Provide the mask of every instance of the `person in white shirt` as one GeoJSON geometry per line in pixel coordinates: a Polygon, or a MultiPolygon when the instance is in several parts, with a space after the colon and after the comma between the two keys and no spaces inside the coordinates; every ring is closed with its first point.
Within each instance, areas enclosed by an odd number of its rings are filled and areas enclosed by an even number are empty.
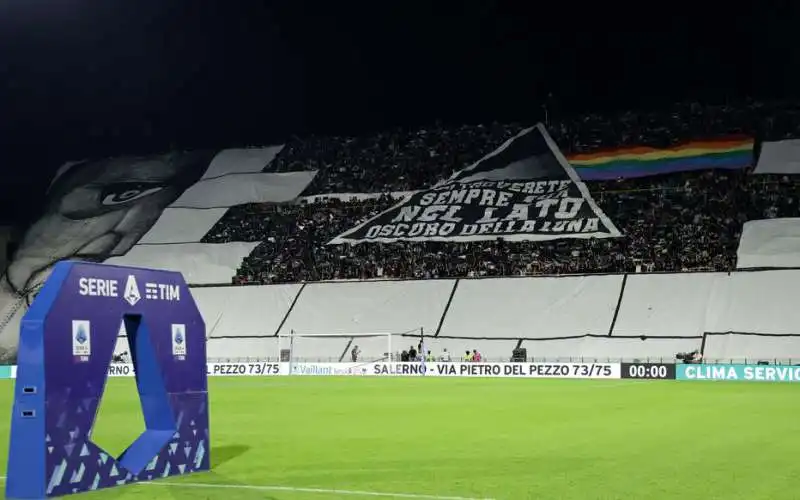
{"type": "Polygon", "coordinates": [[[442,353],[440,356],[440,361],[445,362],[450,362],[451,358],[450,354],[446,348],[444,348],[442,353]]]}

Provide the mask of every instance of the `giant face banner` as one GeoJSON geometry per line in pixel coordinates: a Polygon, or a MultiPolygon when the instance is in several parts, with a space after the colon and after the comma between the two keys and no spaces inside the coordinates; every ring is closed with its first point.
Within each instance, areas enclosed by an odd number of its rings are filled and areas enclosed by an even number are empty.
{"type": "Polygon", "coordinates": [[[71,164],[54,181],[48,193],[48,202],[44,214],[26,232],[23,240],[6,272],[7,283],[17,293],[30,289],[44,277],[36,276],[61,259],[78,258],[101,262],[112,256],[123,255],[152,227],[164,209],[202,176],[216,152],[199,152],[131,158],[125,157],[93,162],[80,162],[71,164]]]}
{"type": "Polygon", "coordinates": [[[417,192],[386,211],[335,238],[329,244],[408,241],[475,241],[502,238],[509,241],[539,241],[563,238],[603,238],[620,236],[620,232],[596,204],[585,186],[557,148],[543,126],[539,124],[522,132],[479,161],[454,175],[447,181],[427,190],[417,192]]]}
{"type": "MultiPolygon", "coordinates": [[[[254,202],[284,202],[299,195],[313,179],[314,172],[262,173],[283,147],[277,146],[268,148],[232,149],[217,151],[174,152],[166,154],[123,157],[68,163],[60,169],[51,183],[43,213],[27,230],[11,261],[0,279],[0,347],[13,351],[17,341],[16,326],[22,313],[48,275],[54,263],[67,259],[100,262],[129,257],[138,250],[154,248],[153,255],[159,255],[161,249],[193,251],[202,257],[204,249],[196,246],[230,206],[254,202]],[[237,189],[246,182],[250,189],[237,189]],[[191,228],[190,237],[182,228],[191,228]]],[[[137,263],[142,267],[175,269],[174,261],[153,259],[137,263]]],[[[241,250],[220,252],[221,244],[208,244],[207,248],[224,255],[237,255],[241,250]]],[[[184,262],[196,262],[187,257],[184,262]]],[[[241,244],[233,241],[232,248],[241,244]]]]}

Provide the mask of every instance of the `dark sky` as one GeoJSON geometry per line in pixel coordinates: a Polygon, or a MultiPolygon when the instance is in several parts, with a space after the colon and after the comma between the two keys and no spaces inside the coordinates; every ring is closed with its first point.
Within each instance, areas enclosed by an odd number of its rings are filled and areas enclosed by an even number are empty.
{"type": "Polygon", "coordinates": [[[744,97],[779,98],[798,93],[797,2],[774,2],[768,9],[728,3],[707,12],[645,2],[612,13],[605,1],[593,9],[588,2],[393,1],[345,2],[290,0],[286,2],[190,0],[0,0],[0,222],[20,218],[24,207],[37,202],[52,172],[65,160],[130,153],[165,151],[170,147],[201,148],[277,143],[293,134],[360,132],[400,125],[423,125],[438,119],[453,123],[498,120],[535,121],[547,92],[554,92],[564,109],[575,112],[659,107],[669,102],[693,97],[713,104],[744,97]]]}

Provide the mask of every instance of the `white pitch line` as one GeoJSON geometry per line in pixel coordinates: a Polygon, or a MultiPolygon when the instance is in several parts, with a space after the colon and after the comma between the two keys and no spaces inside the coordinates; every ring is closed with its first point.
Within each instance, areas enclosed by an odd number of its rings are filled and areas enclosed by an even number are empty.
{"type": "Polygon", "coordinates": [[[454,496],[446,496],[408,493],[394,493],[367,491],[295,487],[283,486],[232,484],[169,482],[156,480],[156,481],[137,484],[161,485],[193,488],[226,489],[234,489],[264,491],[277,491],[303,493],[312,493],[338,495],[372,497],[395,498],[401,498],[423,500],[496,500],[492,498],[485,498],[454,496]]]}
{"type": "MultiPolygon", "coordinates": [[[[485,498],[471,497],[430,495],[424,494],[400,493],[375,492],[371,491],[349,490],[314,488],[307,488],[283,486],[231,484],[198,483],[176,482],[168,482],[156,480],[146,482],[134,483],[130,485],[148,485],[155,486],[160,485],[167,486],[193,488],[220,489],[235,489],[261,491],[277,491],[301,493],[310,493],[353,496],[390,498],[401,498],[421,500],[496,500],[489,497],[485,498]]],[[[0,475],[0,480],[4,481],[6,477],[0,475]]]]}

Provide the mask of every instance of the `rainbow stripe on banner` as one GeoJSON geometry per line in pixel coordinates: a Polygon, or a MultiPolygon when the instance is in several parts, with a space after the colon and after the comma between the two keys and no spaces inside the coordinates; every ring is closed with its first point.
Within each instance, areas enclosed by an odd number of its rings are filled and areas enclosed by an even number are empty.
{"type": "Polygon", "coordinates": [[[658,149],[650,147],[629,147],[568,156],[569,161],[583,180],[600,180],[639,177],[686,171],[713,169],[738,169],[753,165],[753,139],[741,137],[707,141],[694,141],[665,149],[658,149]]]}

